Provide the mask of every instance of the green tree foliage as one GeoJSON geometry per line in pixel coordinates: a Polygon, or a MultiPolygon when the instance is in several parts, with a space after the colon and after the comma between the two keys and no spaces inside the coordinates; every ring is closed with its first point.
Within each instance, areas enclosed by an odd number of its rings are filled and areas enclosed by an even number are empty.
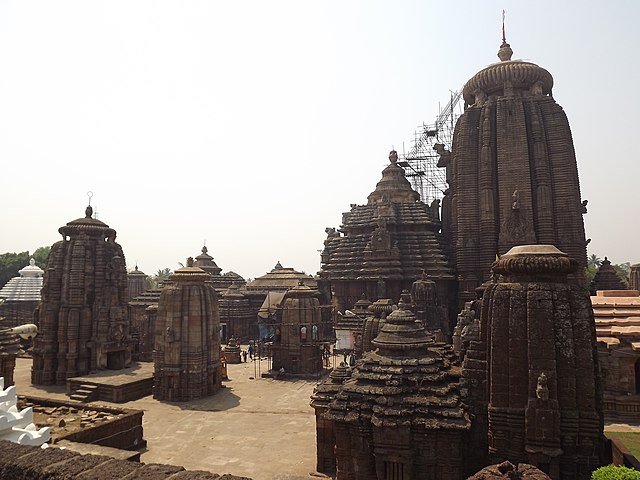
{"type": "Polygon", "coordinates": [[[37,248],[31,256],[28,251],[17,253],[6,253],[0,254],[0,288],[6,284],[10,279],[19,275],[19,270],[20,270],[29,264],[30,258],[34,258],[36,265],[44,270],[46,267],[50,250],[49,246],[37,248]]]}
{"type": "Polygon", "coordinates": [[[46,270],[50,250],[50,246],[44,246],[46,247],[41,247],[37,249],[32,253],[31,257],[34,258],[36,265],[42,269],[46,270]]]}
{"type": "Polygon", "coordinates": [[[169,277],[173,272],[170,268],[166,268],[162,269],[159,269],[154,276],[147,278],[153,286],[151,287],[156,289],[159,285],[161,283],[169,277]]]}
{"type": "Polygon", "coordinates": [[[587,265],[585,272],[585,279],[586,287],[588,288],[602,263],[602,259],[595,254],[591,254],[588,258],[587,265]]]}
{"type": "Polygon", "coordinates": [[[8,253],[0,254],[0,288],[3,286],[12,278],[19,275],[19,270],[29,264],[29,251],[25,251],[20,253],[8,253]]]}
{"type": "Polygon", "coordinates": [[[628,281],[630,272],[630,268],[631,266],[630,262],[627,262],[619,264],[613,265],[614,270],[615,269],[616,273],[620,279],[624,282],[624,284],[628,286],[628,281]]]}
{"type": "Polygon", "coordinates": [[[592,472],[591,480],[640,480],[640,472],[632,468],[621,466],[608,465],[608,466],[601,467],[592,472]]]}

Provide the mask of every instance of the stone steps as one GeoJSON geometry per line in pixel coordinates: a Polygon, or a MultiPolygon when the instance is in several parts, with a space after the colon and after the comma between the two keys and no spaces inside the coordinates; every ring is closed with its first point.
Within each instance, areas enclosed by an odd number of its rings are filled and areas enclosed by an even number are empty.
{"type": "Polygon", "coordinates": [[[98,385],[82,384],[69,395],[71,400],[77,401],[85,403],[93,401],[97,399],[98,389],[98,385]]]}

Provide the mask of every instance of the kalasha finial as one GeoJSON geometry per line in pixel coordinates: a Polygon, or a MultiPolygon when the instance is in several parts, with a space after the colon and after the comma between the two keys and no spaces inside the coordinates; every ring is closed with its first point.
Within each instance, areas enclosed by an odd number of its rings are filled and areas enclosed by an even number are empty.
{"type": "Polygon", "coordinates": [[[391,150],[389,154],[389,159],[392,164],[396,164],[396,163],[398,159],[397,151],[393,150],[391,150]]]}
{"type": "Polygon", "coordinates": [[[187,260],[187,267],[193,267],[194,265],[194,261],[193,257],[188,257],[187,260]]]}
{"type": "Polygon", "coordinates": [[[505,25],[505,12],[503,9],[502,16],[502,43],[498,53],[498,57],[499,57],[501,61],[510,61],[513,54],[513,51],[509,45],[506,40],[505,25]]]}
{"type": "Polygon", "coordinates": [[[201,250],[203,254],[207,254],[208,250],[206,246],[206,244],[205,244],[202,249],[203,250],[201,250]]]}

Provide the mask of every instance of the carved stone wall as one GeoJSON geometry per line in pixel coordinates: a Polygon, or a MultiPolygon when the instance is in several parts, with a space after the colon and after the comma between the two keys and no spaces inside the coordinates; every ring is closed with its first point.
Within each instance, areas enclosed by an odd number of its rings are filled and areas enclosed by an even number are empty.
{"type": "Polygon", "coordinates": [[[586,209],[581,201],[577,167],[570,128],[566,115],[551,95],[553,80],[549,72],[530,62],[511,61],[510,53],[502,56],[503,61],[485,68],[468,81],[463,90],[465,111],[458,121],[454,132],[452,152],[447,152],[439,165],[446,166],[450,188],[443,202],[443,234],[453,242],[455,267],[459,280],[459,305],[474,298],[474,289],[489,278],[490,268],[495,259],[515,245],[526,244],[553,244],[576,260],[581,268],[572,275],[578,283],[582,281],[586,258],[586,243],[582,216],[586,209]]]}
{"type": "MultiPolygon", "coordinates": [[[[501,258],[492,269],[504,279],[488,285],[483,298],[481,321],[481,341],[486,352],[486,359],[473,355],[479,362],[476,367],[486,366],[487,435],[490,462],[506,460],[534,464],[555,479],[565,478],[588,479],[593,469],[599,466],[603,437],[602,396],[599,379],[595,339],[595,326],[588,292],[582,287],[568,282],[567,276],[578,268],[578,263],[552,246],[536,245],[513,248],[501,258]]],[[[466,378],[473,379],[474,365],[465,361],[466,378]]],[[[482,392],[472,392],[471,400],[478,408],[478,396],[482,392]]],[[[471,351],[478,349],[478,345],[471,345],[471,351]]],[[[484,379],[476,377],[481,386],[484,379]]]]}
{"type": "Polygon", "coordinates": [[[432,343],[422,326],[408,309],[410,297],[404,293],[398,308],[389,315],[379,334],[372,342],[377,351],[365,353],[362,359],[357,361],[352,376],[334,391],[327,392],[326,383],[322,392],[328,393],[328,408],[321,402],[316,404],[320,418],[331,423],[330,427],[323,423],[318,431],[319,462],[331,466],[327,445],[333,439],[324,435],[332,426],[335,442],[336,479],[370,479],[385,478],[409,480],[426,478],[441,479],[461,479],[469,472],[466,466],[467,437],[471,422],[461,401],[458,386],[460,370],[449,347],[432,343]]]}
{"type": "Polygon", "coordinates": [[[75,220],[58,229],[64,239],[54,244],[51,248],[41,294],[42,301],[36,313],[39,319],[39,335],[34,339],[32,378],[33,384],[64,384],[67,378],[85,374],[98,369],[122,369],[131,362],[132,342],[129,331],[129,320],[127,312],[128,290],[124,255],[121,246],[115,242],[116,232],[103,222],[92,218],[92,209],[88,206],[85,217],[75,220]]]}
{"type": "Polygon", "coordinates": [[[272,364],[273,371],[283,368],[286,373],[299,374],[317,374],[323,370],[323,342],[327,341],[326,334],[330,325],[323,322],[320,303],[317,297],[318,292],[305,285],[301,280],[299,285],[288,291],[283,298],[282,309],[278,312],[279,321],[275,327],[276,331],[272,348],[273,359],[272,364]]]}
{"type": "Polygon", "coordinates": [[[210,275],[198,267],[193,267],[193,258],[188,258],[186,267],[177,270],[169,279],[174,283],[164,287],[160,297],[155,325],[154,376],[154,398],[171,401],[186,401],[214,394],[221,388],[220,338],[217,294],[208,280],[210,275]]]}
{"type": "Polygon", "coordinates": [[[440,221],[429,206],[419,200],[419,194],[413,190],[402,169],[397,163],[397,153],[393,151],[389,155],[390,163],[382,172],[382,177],[369,197],[366,205],[351,205],[351,210],[343,214],[342,225],[339,232],[332,228],[326,229],[327,237],[321,259],[320,290],[332,291],[338,310],[343,311],[350,308],[364,295],[372,301],[382,298],[389,298],[397,302],[402,291],[411,288],[413,282],[422,276],[424,270],[436,284],[435,302],[447,311],[451,299],[455,299],[455,282],[440,232],[440,221]]]}

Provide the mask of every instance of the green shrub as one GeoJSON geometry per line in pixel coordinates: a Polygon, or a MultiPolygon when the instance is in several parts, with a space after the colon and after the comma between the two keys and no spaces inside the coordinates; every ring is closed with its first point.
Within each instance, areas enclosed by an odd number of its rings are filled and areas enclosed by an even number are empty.
{"type": "Polygon", "coordinates": [[[601,467],[592,472],[591,480],[640,480],[640,471],[627,467],[610,465],[608,466],[601,467]]]}

